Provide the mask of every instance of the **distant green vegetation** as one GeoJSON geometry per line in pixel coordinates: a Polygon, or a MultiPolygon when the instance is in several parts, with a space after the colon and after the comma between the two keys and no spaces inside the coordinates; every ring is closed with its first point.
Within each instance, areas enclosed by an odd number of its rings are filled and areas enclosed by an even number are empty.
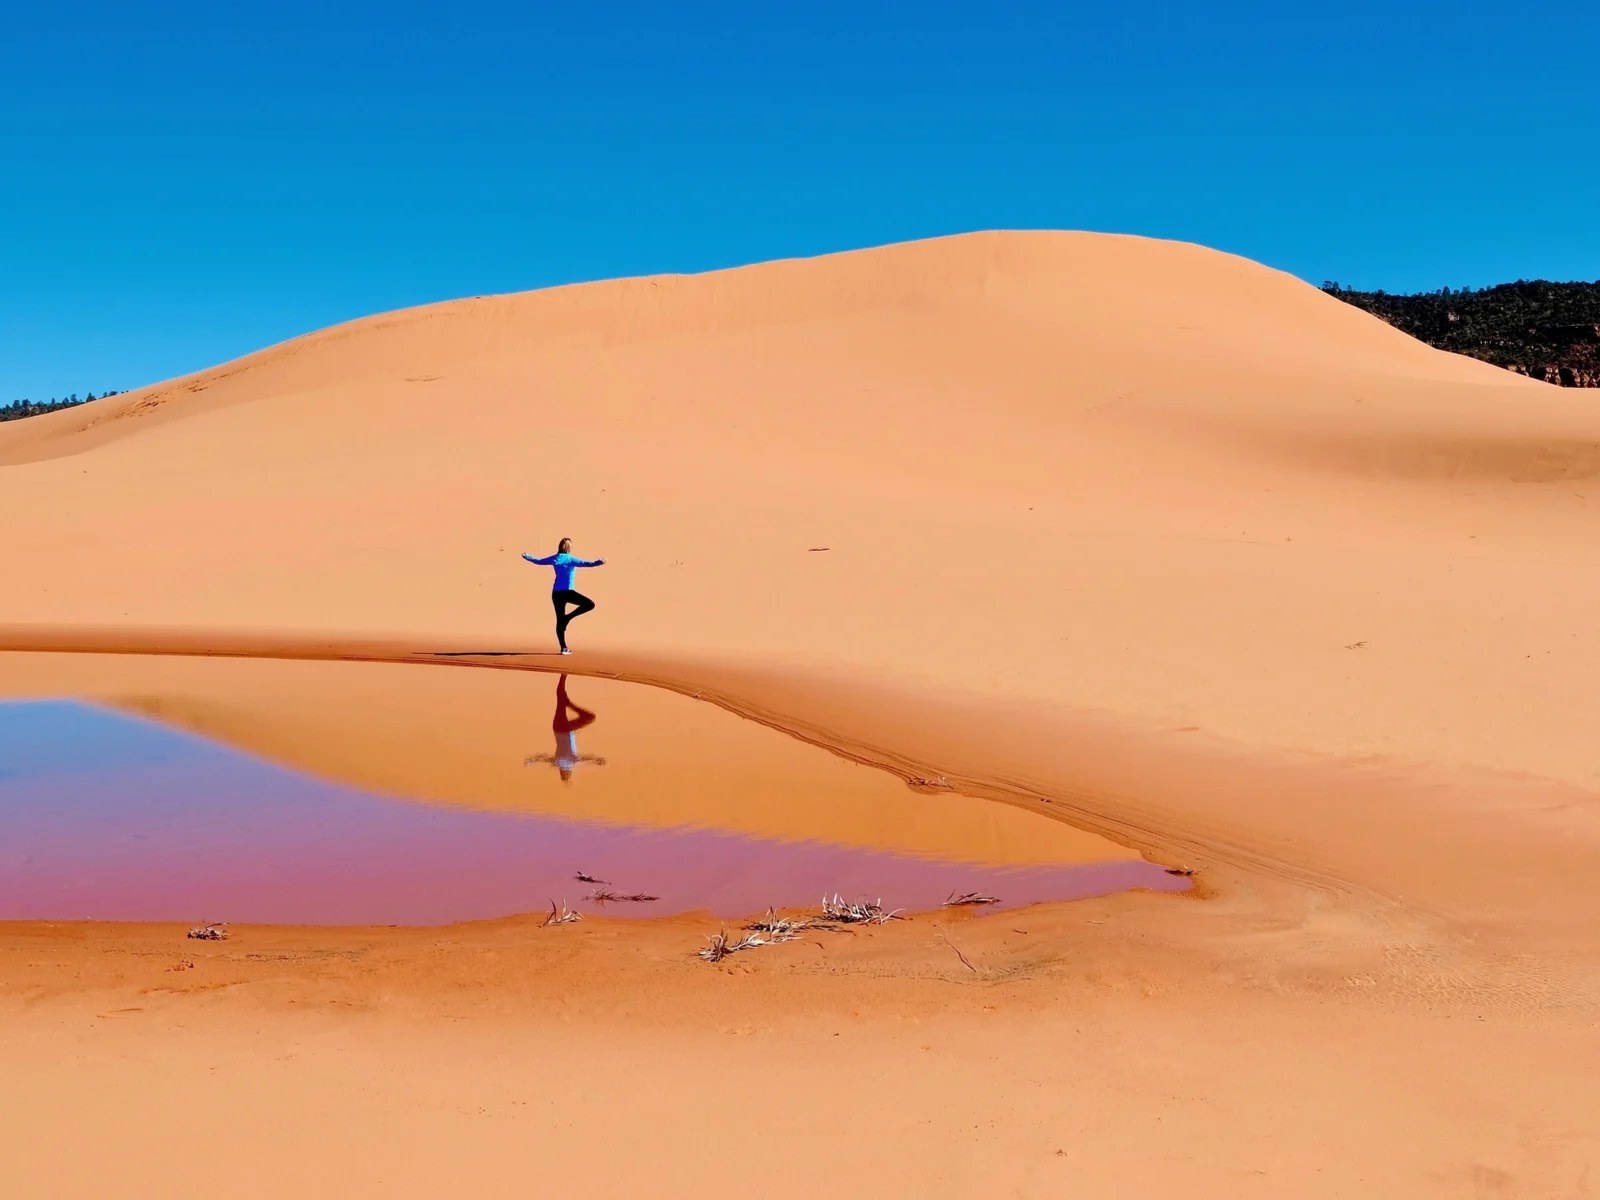
{"type": "Polygon", "coordinates": [[[1349,290],[1334,282],[1324,283],[1322,291],[1379,317],[1408,334],[1435,347],[1474,357],[1534,378],[1568,387],[1600,387],[1600,283],[1521,281],[1486,288],[1404,295],[1349,290]]]}
{"type": "MultiPolygon", "coordinates": [[[[26,399],[14,401],[5,405],[0,405],[0,422],[21,419],[66,409],[98,399],[92,392],[81,399],[75,394],[67,398],[36,402],[26,399]]],[[[120,394],[115,390],[104,392],[99,399],[120,394]]]]}

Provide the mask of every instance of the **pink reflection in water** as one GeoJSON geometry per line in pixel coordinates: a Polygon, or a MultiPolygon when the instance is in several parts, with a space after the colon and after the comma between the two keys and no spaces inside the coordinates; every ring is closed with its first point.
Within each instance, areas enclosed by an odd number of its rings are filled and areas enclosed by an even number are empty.
{"type": "Polygon", "coordinates": [[[563,898],[581,909],[590,886],[573,879],[576,868],[613,882],[617,891],[654,893],[657,903],[608,905],[610,912],[645,916],[701,909],[734,917],[776,906],[814,905],[823,892],[880,897],[890,908],[933,909],[951,892],[982,891],[999,896],[1006,906],[1103,894],[1133,887],[1183,891],[1189,883],[1141,860],[1056,868],[1005,869],[939,862],[813,843],[786,843],[698,830],[652,830],[440,807],[374,795],[312,778],[155,725],[73,704],[0,707],[0,918],[224,921],[293,924],[437,924],[535,911],[563,898]]]}

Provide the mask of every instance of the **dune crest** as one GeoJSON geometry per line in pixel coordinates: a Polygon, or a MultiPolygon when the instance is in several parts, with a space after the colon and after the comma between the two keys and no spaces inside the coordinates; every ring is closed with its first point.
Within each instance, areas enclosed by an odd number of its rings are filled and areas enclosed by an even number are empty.
{"type": "MultiPolygon", "coordinates": [[[[405,382],[437,382],[426,371],[593,349],[621,349],[663,340],[726,337],[777,327],[848,323],[868,315],[979,307],[1036,325],[1034,332],[1079,336],[1095,358],[1109,358],[1180,332],[1203,332],[1238,349],[1311,365],[1320,359],[1446,381],[1509,382],[1474,361],[1438,353],[1283,273],[1203,247],[1128,236],[1046,232],[991,232],[682,276],[630,278],[439,303],[356,320],[296,338],[211,369],[120,395],[56,418],[6,430],[0,449],[11,463],[78,452],[160,421],[315,387],[377,381],[400,371],[405,382]]],[[[1165,348],[1181,361],[1196,347],[1180,345],[1165,348]]]]}

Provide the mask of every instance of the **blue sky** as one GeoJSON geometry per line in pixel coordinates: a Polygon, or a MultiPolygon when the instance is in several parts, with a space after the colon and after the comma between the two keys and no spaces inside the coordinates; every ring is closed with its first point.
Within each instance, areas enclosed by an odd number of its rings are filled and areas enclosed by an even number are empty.
{"type": "Polygon", "coordinates": [[[1398,290],[1484,284],[1522,277],[1600,279],[1600,87],[1594,86],[1600,3],[1372,0],[974,4],[757,0],[743,4],[346,2],[116,4],[0,2],[0,401],[138,387],[349,317],[432,300],[627,274],[696,270],[989,227],[1083,228],[1189,239],[1250,256],[1309,279],[1398,290]]]}

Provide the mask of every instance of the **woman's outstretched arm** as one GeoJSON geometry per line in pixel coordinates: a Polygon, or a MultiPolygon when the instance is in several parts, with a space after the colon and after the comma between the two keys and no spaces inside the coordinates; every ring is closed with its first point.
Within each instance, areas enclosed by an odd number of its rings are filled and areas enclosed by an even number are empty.
{"type": "Polygon", "coordinates": [[[554,564],[555,556],[541,558],[535,557],[525,552],[520,556],[525,560],[536,565],[546,566],[554,564]]]}

